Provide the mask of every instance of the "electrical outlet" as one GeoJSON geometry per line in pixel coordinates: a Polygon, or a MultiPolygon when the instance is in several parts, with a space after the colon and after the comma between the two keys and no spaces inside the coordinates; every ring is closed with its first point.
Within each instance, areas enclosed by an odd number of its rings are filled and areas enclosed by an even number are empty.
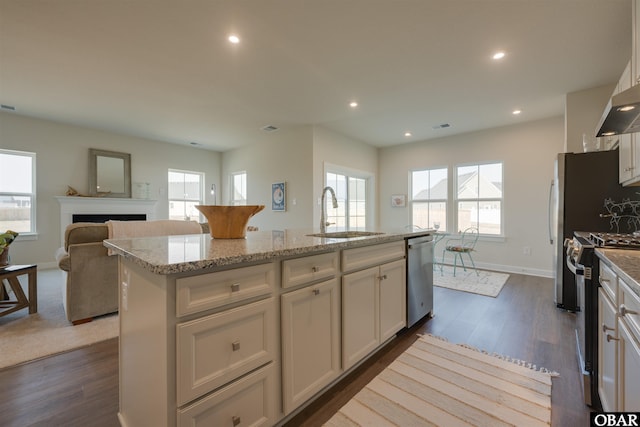
{"type": "Polygon", "coordinates": [[[531,255],[531,248],[527,246],[524,246],[523,249],[523,254],[528,256],[531,255]]]}

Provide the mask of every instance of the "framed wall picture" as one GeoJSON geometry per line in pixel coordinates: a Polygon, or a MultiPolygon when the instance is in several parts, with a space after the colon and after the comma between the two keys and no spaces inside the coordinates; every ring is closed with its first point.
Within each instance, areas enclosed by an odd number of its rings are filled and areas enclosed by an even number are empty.
{"type": "Polygon", "coordinates": [[[272,211],[286,211],[286,182],[278,182],[272,184],[272,211]]]}
{"type": "Polygon", "coordinates": [[[394,207],[405,207],[406,205],[405,195],[397,194],[391,196],[391,206],[394,207]]]}

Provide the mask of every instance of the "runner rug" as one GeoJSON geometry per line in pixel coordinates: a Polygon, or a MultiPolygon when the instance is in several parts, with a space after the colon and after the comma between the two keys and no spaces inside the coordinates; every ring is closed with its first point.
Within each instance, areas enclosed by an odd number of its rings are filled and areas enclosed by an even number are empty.
{"type": "Polygon", "coordinates": [[[335,414],[325,425],[330,427],[355,426],[531,426],[546,426],[551,424],[551,377],[559,375],[523,362],[485,353],[462,345],[451,344],[440,338],[427,335],[420,338],[335,414]]]}

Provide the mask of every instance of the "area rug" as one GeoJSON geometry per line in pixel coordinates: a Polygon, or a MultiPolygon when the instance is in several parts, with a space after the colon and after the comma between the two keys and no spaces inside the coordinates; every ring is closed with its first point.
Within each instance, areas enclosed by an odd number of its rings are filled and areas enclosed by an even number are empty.
{"type": "MultiPolygon", "coordinates": [[[[64,279],[60,270],[52,269],[50,270],[38,270],[38,312],[30,315],[26,308],[0,318],[0,368],[6,367],[85,346],[118,336],[118,314],[103,316],[89,323],[74,326],[66,319],[62,302],[62,285],[64,279]]],[[[20,281],[26,291],[26,276],[21,276],[20,281]]]]}
{"type": "Polygon", "coordinates": [[[339,410],[325,425],[330,427],[363,426],[535,426],[548,426],[551,422],[551,397],[552,377],[558,374],[519,361],[489,354],[464,346],[449,343],[440,338],[427,335],[420,338],[339,410]]]}
{"type": "Polygon", "coordinates": [[[498,296],[504,285],[509,277],[509,274],[495,272],[484,270],[478,270],[467,267],[467,271],[460,267],[456,268],[456,276],[453,275],[453,267],[446,265],[442,266],[442,272],[440,269],[440,264],[434,270],[434,285],[441,287],[462,291],[493,297],[498,296]]]}

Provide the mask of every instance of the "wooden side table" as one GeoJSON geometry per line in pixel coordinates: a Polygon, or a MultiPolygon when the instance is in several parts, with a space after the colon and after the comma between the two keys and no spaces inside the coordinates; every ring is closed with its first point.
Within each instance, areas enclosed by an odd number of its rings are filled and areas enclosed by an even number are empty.
{"type": "Polygon", "coordinates": [[[0,311],[0,317],[28,307],[30,315],[37,312],[37,265],[10,265],[5,267],[0,268],[0,311]],[[28,274],[28,299],[19,283],[18,276],[28,274]],[[13,291],[16,299],[11,301],[5,291],[5,279],[13,291]]]}

